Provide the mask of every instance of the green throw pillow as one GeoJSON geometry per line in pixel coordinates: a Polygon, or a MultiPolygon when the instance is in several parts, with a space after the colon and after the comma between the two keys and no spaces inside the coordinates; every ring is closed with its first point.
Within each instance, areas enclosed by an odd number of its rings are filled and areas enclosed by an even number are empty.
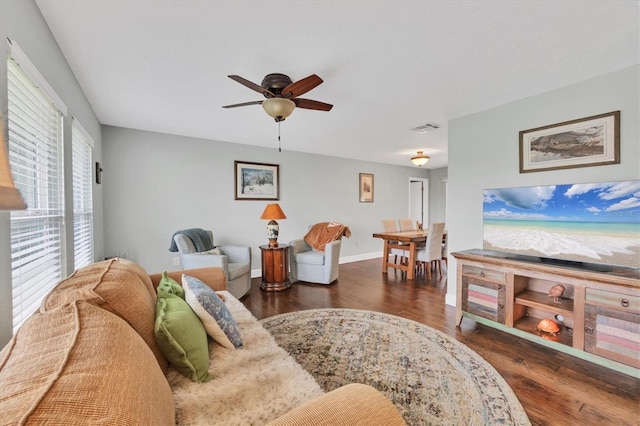
{"type": "Polygon", "coordinates": [[[162,292],[167,293],[174,294],[178,296],[183,299],[185,298],[185,294],[184,290],[178,282],[173,279],[169,277],[166,271],[164,271],[160,282],[157,289],[158,296],[162,292]]]}
{"type": "Polygon", "coordinates": [[[208,372],[209,364],[209,358],[207,334],[199,318],[184,300],[175,294],[159,291],[156,306],[156,317],[154,330],[156,341],[160,350],[168,360],[180,373],[194,381],[200,383],[208,381],[211,377],[208,372]]]}

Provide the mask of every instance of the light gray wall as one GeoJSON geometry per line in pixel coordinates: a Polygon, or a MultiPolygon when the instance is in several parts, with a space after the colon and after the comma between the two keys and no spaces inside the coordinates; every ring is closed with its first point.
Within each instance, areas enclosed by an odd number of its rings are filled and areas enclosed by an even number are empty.
{"type": "Polygon", "coordinates": [[[429,217],[431,222],[446,222],[446,190],[447,184],[448,168],[444,168],[434,169],[430,171],[429,188],[429,217]]]}
{"type": "MultiPolygon", "coordinates": [[[[450,251],[482,247],[483,238],[482,223],[482,190],[488,188],[615,181],[640,178],[639,86],[640,67],[636,65],[610,74],[461,118],[449,122],[449,151],[447,213],[450,251]],[[621,164],[519,174],[519,131],[613,111],[621,110],[621,164]]],[[[456,279],[455,260],[450,263],[447,304],[455,304],[456,279]]]]}
{"type": "MultiPolygon", "coordinates": [[[[81,89],[33,0],[0,0],[0,109],[2,116],[5,141],[7,137],[6,123],[8,109],[7,88],[7,39],[15,40],[57,94],[68,107],[69,117],[75,116],[93,138],[95,142],[94,156],[97,162],[101,160],[101,136],[100,125],[90,105],[81,89]]],[[[0,212],[0,348],[12,337],[12,325],[10,215],[6,212],[0,212]]],[[[103,257],[103,240],[102,191],[100,186],[94,184],[94,230],[96,259],[103,257]]],[[[73,244],[72,233],[66,233],[72,237],[67,246],[68,264],[72,265],[73,244]]],[[[65,186],[65,194],[67,201],[71,198],[72,184],[67,174],[65,186]]],[[[70,120],[65,120],[65,132],[70,131],[70,120]]],[[[65,155],[66,162],[70,160],[69,154],[70,148],[65,155]]],[[[71,272],[69,267],[65,273],[71,272]]]]}
{"type": "Polygon", "coordinates": [[[280,229],[279,242],[286,243],[305,234],[310,224],[325,221],[338,221],[350,227],[353,236],[342,241],[341,258],[342,262],[382,256],[382,240],[372,238],[372,233],[380,231],[382,219],[405,217],[408,213],[409,177],[429,177],[429,171],[412,167],[404,167],[289,151],[176,136],[115,127],[103,126],[105,232],[105,254],[114,255],[120,250],[128,250],[131,258],[150,272],[179,269],[172,263],[176,254],[168,252],[173,233],[181,229],[199,227],[212,230],[217,244],[233,243],[252,247],[254,276],[260,276],[260,245],[267,243],[266,222],[259,218],[268,201],[234,201],[234,160],[278,164],[280,176],[280,205],[288,218],[279,221],[280,229]],[[358,180],[361,172],[374,173],[374,203],[359,203],[358,180]]]}

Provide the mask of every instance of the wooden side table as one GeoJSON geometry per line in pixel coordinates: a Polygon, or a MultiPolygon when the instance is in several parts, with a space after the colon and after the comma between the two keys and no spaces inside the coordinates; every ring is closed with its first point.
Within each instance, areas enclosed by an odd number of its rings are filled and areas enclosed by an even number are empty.
{"type": "Polygon", "coordinates": [[[262,282],[260,288],[265,291],[280,291],[288,289],[291,285],[289,277],[289,245],[283,244],[279,244],[278,246],[272,247],[268,245],[262,245],[258,247],[261,249],[262,271],[262,282]]]}

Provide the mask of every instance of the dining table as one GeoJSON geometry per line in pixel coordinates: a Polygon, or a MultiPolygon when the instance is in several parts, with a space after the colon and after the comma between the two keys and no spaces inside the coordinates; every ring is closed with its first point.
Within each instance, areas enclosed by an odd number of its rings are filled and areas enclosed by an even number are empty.
{"type": "Polygon", "coordinates": [[[426,241],[428,233],[427,229],[420,230],[400,231],[373,233],[373,238],[380,238],[384,240],[384,244],[382,268],[382,272],[386,274],[389,268],[394,268],[406,272],[408,280],[413,280],[415,275],[416,248],[420,245],[424,245],[426,241]],[[402,263],[395,263],[389,261],[390,250],[395,248],[409,252],[408,261],[406,264],[402,263]]]}

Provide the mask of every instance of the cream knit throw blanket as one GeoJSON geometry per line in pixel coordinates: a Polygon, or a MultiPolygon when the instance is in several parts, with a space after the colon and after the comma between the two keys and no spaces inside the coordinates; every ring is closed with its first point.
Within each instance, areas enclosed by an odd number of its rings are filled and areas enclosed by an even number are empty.
{"type": "Polygon", "coordinates": [[[214,379],[201,384],[194,383],[170,367],[167,377],[174,394],[176,405],[176,422],[180,425],[263,425],[305,402],[324,393],[311,375],[304,370],[291,356],[276,344],[273,338],[241,303],[228,292],[224,292],[226,297],[225,301],[238,325],[243,342],[243,348],[234,350],[224,348],[216,343],[210,342],[210,357],[211,361],[209,372],[214,379]]]}

